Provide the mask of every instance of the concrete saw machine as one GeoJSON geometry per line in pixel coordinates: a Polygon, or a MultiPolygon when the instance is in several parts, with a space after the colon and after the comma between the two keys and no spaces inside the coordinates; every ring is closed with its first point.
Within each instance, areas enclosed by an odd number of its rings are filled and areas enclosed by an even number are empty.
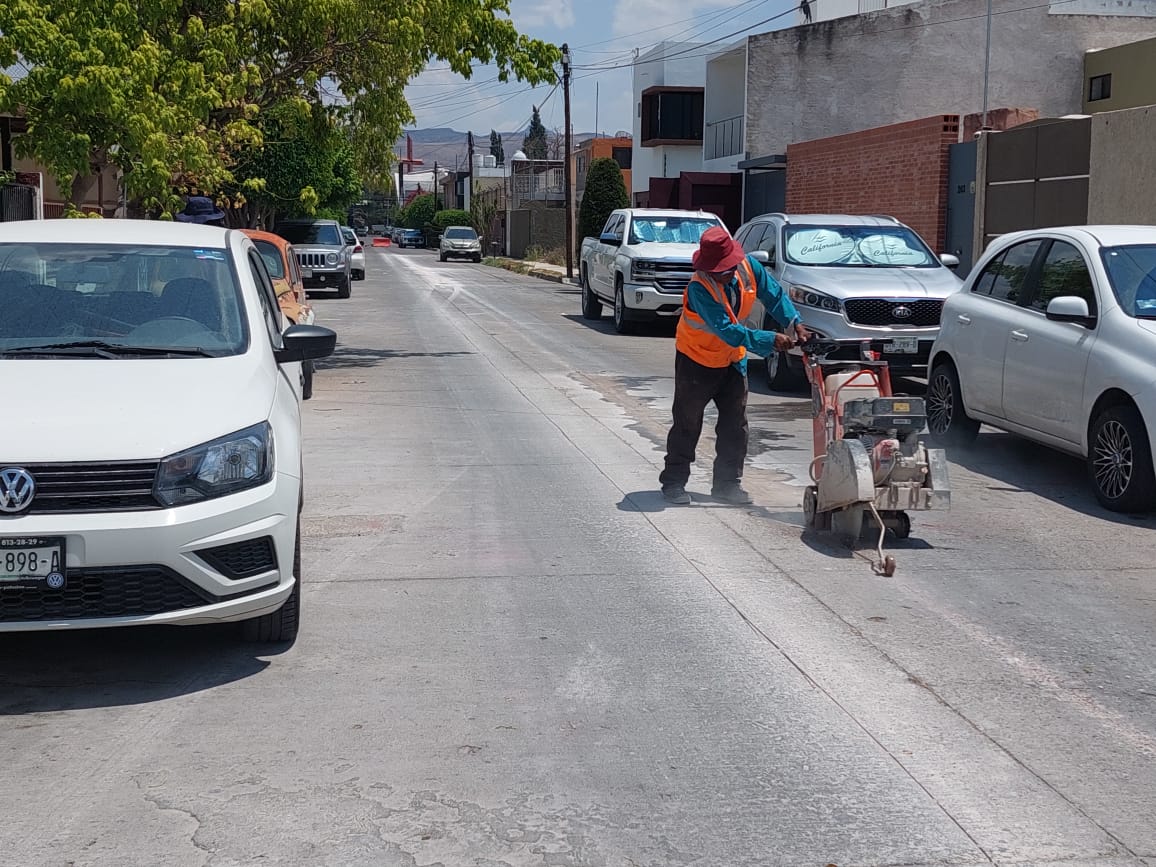
{"type": "Polygon", "coordinates": [[[804,492],[804,511],[807,528],[833,533],[852,548],[867,528],[877,528],[876,560],[871,564],[878,575],[893,576],[896,566],[894,556],[883,554],[883,541],[889,528],[901,540],[911,535],[910,512],[950,509],[950,486],[945,451],[928,447],[919,439],[927,424],[924,398],[893,395],[887,361],[864,344],[858,360],[829,360],[828,356],[848,351],[845,345],[814,339],[801,346],[806,374],[812,390],[814,454],[810,472],[812,483],[804,492]]]}

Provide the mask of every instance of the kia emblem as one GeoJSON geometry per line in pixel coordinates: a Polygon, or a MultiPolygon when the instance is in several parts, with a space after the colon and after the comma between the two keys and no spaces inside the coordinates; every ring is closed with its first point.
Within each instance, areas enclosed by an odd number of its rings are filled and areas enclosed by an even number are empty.
{"type": "Polygon", "coordinates": [[[904,305],[900,305],[893,308],[892,313],[893,317],[897,319],[909,319],[912,315],[912,309],[904,305]]]}

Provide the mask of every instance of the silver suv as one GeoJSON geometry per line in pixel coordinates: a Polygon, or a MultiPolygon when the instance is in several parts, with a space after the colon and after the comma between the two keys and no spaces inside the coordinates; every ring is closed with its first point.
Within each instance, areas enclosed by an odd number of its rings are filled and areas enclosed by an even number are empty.
{"type": "Polygon", "coordinates": [[[448,258],[467,258],[479,264],[482,259],[482,253],[481,240],[472,227],[453,226],[444,229],[439,244],[439,258],[441,262],[446,262],[448,258]]]}
{"type": "MultiPolygon", "coordinates": [[[[808,328],[824,338],[846,344],[846,358],[857,359],[865,342],[887,360],[895,373],[925,375],[931,347],[937,335],[944,300],[962,285],[951,269],[959,264],[953,255],[936,256],[917,233],[891,216],[791,215],[776,213],[759,216],[740,227],[735,236],[743,248],[765,264],[788,293],[808,328]]],[[[776,353],[765,359],[767,378],[773,389],[787,389],[801,382],[802,362],[796,350],[789,353],[776,353]]],[[[748,325],[776,330],[760,304],[756,304],[748,325]]]]}
{"type": "Polygon", "coordinates": [[[347,245],[339,223],[333,220],[314,219],[284,221],[277,225],[275,232],[294,246],[306,290],[335,289],[339,298],[350,298],[352,274],[352,247],[347,245]]]}

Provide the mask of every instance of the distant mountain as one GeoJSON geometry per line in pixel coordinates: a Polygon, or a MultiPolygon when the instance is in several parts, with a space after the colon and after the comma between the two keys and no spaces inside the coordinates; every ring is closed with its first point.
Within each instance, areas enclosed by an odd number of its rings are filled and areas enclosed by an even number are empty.
{"type": "MultiPolygon", "coordinates": [[[[440,167],[466,169],[468,148],[467,133],[448,128],[428,128],[408,130],[393,149],[396,154],[404,155],[406,150],[405,135],[409,135],[413,140],[415,158],[423,160],[423,168],[432,168],[436,160],[440,167]]],[[[507,160],[521,148],[526,130],[512,132],[502,132],[503,148],[507,160]]],[[[490,129],[483,132],[474,131],[475,153],[484,155],[489,154],[490,129]]],[[[576,143],[592,137],[594,133],[576,133],[573,138],[576,143]]]]}

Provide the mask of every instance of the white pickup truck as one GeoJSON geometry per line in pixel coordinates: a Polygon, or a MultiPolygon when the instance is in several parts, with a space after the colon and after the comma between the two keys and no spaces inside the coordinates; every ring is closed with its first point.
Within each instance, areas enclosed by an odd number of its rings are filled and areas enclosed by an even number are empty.
{"type": "Polygon", "coordinates": [[[707,229],[724,224],[715,214],[699,211],[641,209],[621,209],[613,211],[598,238],[587,237],[582,242],[580,270],[583,317],[589,320],[601,319],[603,304],[613,305],[615,331],[628,334],[638,321],[677,317],[681,312],[683,292],[693,275],[691,257],[697,249],[700,237],[707,229]]]}

